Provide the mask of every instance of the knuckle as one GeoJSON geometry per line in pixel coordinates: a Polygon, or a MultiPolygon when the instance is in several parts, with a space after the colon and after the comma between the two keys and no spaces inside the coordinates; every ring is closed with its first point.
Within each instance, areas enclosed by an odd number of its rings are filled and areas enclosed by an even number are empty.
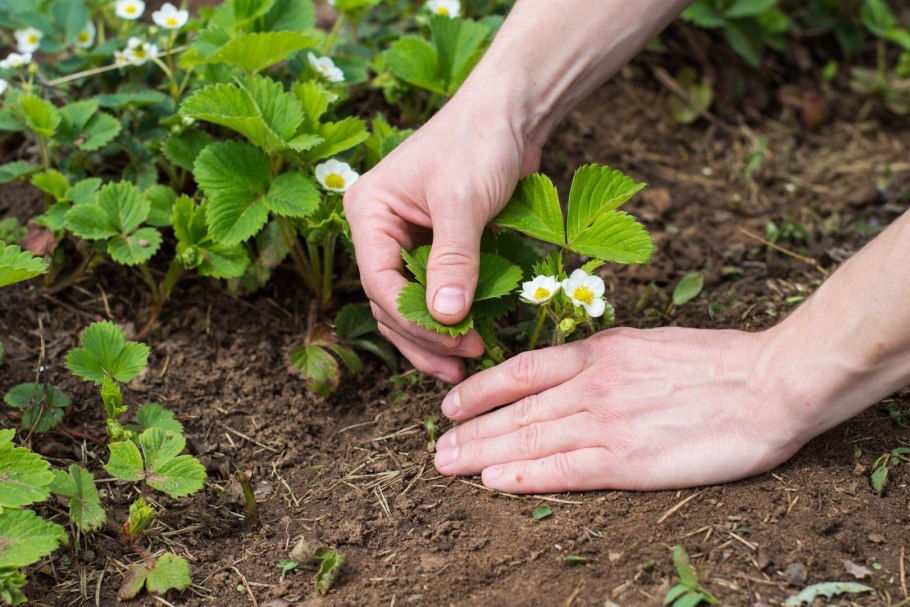
{"type": "MultiPolygon", "coordinates": [[[[459,270],[467,268],[472,269],[479,265],[479,261],[472,255],[465,251],[457,249],[452,246],[443,246],[430,261],[428,265],[437,272],[449,269],[455,269],[459,270]]],[[[437,252],[434,247],[433,252],[437,252]]]]}
{"type": "Polygon", "coordinates": [[[510,377],[509,379],[520,385],[529,385],[533,383],[538,375],[538,366],[537,357],[534,352],[523,352],[512,359],[512,363],[509,368],[510,377]]]}
{"type": "Polygon", "coordinates": [[[528,426],[532,423],[533,414],[537,398],[536,395],[531,395],[520,400],[512,405],[511,409],[512,423],[514,427],[523,428],[528,426]]]}
{"type": "Polygon", "coordinates": [[[539,452],[541,440],[541,432],[539,426],[535,424],[524,427],[519,430],[516,438],[518,451],[526,457],[530,457],[539,452]]]}
{"type": "Polygon", "coordinates": [[[547,460],[547,465],[549,469],[544,471],[546,474],[559,481],[565,482],[570,480],[574,476],[571,463],[566,453],[557,453],[547,460]]]}

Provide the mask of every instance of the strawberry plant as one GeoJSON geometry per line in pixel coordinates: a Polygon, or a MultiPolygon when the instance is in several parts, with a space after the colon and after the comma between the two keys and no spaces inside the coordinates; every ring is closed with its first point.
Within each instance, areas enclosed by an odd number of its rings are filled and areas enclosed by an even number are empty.
{"type": "Polygon", "coordinates": [[[453,336],[462,335],[474,327],[485,341],[489,358],[494,362],[502,361],[504,348],[496,333],[505,333],[495,322],[515,309],[514,293],[521,282],[520,301],[539,307],[532,326],[526,331],[528,349],[535,348],[549,320],[551,344],[563,343],[580,325],[595,331],[595,324],[608,325],[614,321],[613,307],[604,296],[604,281],[593,272],[606,262],[631,264],[647,262],[654,249],[651,237],[636,219],[618,209],[646,185],[608,167],[593,164],[581,167],[574,175],[568,199],[567,214],[563,214],[556,188],[545,175],[535,174],[521,180],[507,205],[494,221],[495,225],[506,229],[497,234],[488,234],[484,240],[477,287],[470,314],[458,325],[445,326],[432,317],[426,305],[426,270],[430,247],[425,246],[403,254],[405,264],[416,279],[403,289],[398,300],[398,311],[406,318],[426,328],[453,336]],[[519,238],[515,238],[512,230],[556,247],[542,258],[519,238]],[[580,266],[570,271],[567,266],[575,254],[590,258],[580,266]],[[522,282],[530,274],[533,279],[522,282]]]}

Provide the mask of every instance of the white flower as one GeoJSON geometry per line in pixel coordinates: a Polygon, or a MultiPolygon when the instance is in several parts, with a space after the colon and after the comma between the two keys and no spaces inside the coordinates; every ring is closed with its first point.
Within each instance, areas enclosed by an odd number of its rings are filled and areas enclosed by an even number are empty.
{"type": "Polygon", "coordinates": [[[152,18],[155,24],[165,29],[180,29],[186,24],[189,14],[187,10],[178,10],[172,3],[165,3],[160,10],[152,12],[152,18]]]}
{"type": "Polygon", "coordinates": [[[125,52],[119,50],[114,52],[115,65],[119,67],[123,67],[129,65],[129,61],[125,52]]]}
{"type": "Polygon", "coordinates": [[[75,39],[75,45],[80,48],[90,48],[94,42],[96,34],[96,27],[92,21],[88,21],[83,29],[77,35],[75,39]]]}
{"type": "Polygon", "coordinates": [[[145,8],[145,2],[141,0],[116,0],[115,5],[115,13],[118,17],[129,20],[135,20],[143,15],[145,8]]]}
{"type": "Polygon", "coordinates": [[[146,42],[140,44],[132,45],[133,39],[131,39],[124,54],[127,61],[134,66],[141,66],[158,54],[158,46],[154,44],[146,42]]]}
{"type": "Polygon", "coordinates": [[[559,290],[561,286],[554,276],[540,275],[531,280],[523,283],[521,297],[525,301],[535,304],[543,304],[550,300],[559,290]]]}
{"type": "Polygon", "coordinates": [[[434,14],[438,15],[447,16],[451,18],[455,18],[459,17],[461,8],[461,2],[458,0],[427,0],[426,4],[426,8],[434,14]]]}
{"type": "Polygon", "coordinates": [[[13,32],[17,42],[18,50],[22,53],[32,53],[38,49],[43,36],[43,32],[31,27],[30,27],[13,32]]]}
{"type": "Polygon", "coordinates": [[[329,6],[334,8],[336,4],[336,0],[327,0],[327,3],[329,6]]]}
{"type": "Polygon", "coordinates": [[[606,303],[603,297],[605,287],[601,278],[589,275],[581,269],[576,269],[570,276],[562,282],[562,288],[575,306],[583,307],[587,314],[595,318],[603,315],[606,307],[606,303]]]}
{"type": "Polygon", "coordinates": [[[26,66],[32,61],[32,53],[26,53],[20,54],[12,51],[5,60],[0,61],[0,68],[5,69],[14,69],[26,66]]]}
{"type": "Polygon", "coordinates": [[[336,66],[330,57],[318,57],[311,52],[308,55],[308,60],[311,66],[319,73],[326,78],[329,82],[336,83],[344,82],[344,76],[343,71],[336,66]]]}
{"type": "Polygon", "coordinates": [[[4,79],[0,79],[0,95],[4,94],[8,88],[8,81],[4,79]]]}
{"type": "Polygon", "coordinates": [[[127,49],[129,50],[134,49],[139,47],[143,45],[143,40],[135,36],[133,36],[128,39],[127,44],[127,49]]]}
{"type": "Polygon", "coordinates": [[[323,187],[330,191],[339,192],[343,193],[359,178],[359,174],[352,169],[347,163],[341,162],[335,159],[330,159],[316,166],[315,171],[316,178],[323,187]]]}

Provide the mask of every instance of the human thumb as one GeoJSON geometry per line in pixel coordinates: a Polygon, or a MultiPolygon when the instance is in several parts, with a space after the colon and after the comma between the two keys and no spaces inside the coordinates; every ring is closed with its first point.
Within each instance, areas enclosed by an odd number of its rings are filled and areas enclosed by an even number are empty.
{"type": "Polygon", "coordinates": [[[473,300],[478,278],[480,254],[479,250],[484,223],[467,215],[462,207],[459,215],[455,204],[440,217],[434,217],[432,246],[427,269],[427,307],[437,321],[447,325],[456,324],[464,319],[469,312],[473,300]]]}

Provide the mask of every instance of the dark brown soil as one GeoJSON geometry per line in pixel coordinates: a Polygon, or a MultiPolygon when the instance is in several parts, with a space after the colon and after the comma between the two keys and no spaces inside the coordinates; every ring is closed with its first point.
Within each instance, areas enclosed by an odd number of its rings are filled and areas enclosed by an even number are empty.
{"type": "MultiPolygon", "coordinates": [[[[441,478],[435,471],[419,421],[428,415],[447,428],[438,408],[442,387],[428,380],[400,396],[388,370],[376,363],[326,401],[313,397],[289,370],[286,353],[302,339],[306,301],[293,280],[285,276],[262,293],[244,300],[203,279],[182,283],[151,337],[150,368],[125,391],[132,406],[155,400],[176,411],[185,424],[193,451],[206,463],[211,478],[205,493],[179,505],[166,500],[153,547],[166,543],[192,561],[194,587],[163,602],[144,597],[139,605],[574,605],[657,605],[674,582],[671,547],[685,544],[710,590],[728,605],[776,605],[809,583],[855,579],[844,569],[847,561],[868,567],[879,595],[842,598],[840,604],[876,605],[906,597],[904,552],[910,548],[909,472],[896,469],[887,495],[878,498],[869,487],[869,468],[875,456],[910,442],[910,436],[877,407],[815,439],[789,462],[770,473],[724,486],[656,493],[603,492],[519,497],[489,493],[474,479],[441,478]],[[307,571],[291,571],[283,582],[277,564],[299,537],[343,550],[348,559],[330,594],[320,598],[307,571]],[[247,471],[258,495],[260,524],[246,524],[233,471],[247,471]],[[553,516],[535,522],[532,509],[549,503],[553,516]],[[586,556],[587,564],[566,565],[567,555],[586,556]],[[805,579],[794,579],[795,564],[805,567],[805,579]]],[[[787,115],[742,128],[707,119],[690,128],[669,124],[661,91],[634,84],[644,79],[631,68],[625,75],[596,93],[566,121],[546,152],[544,167],[566,189],[573,169],[590,160],[614,165],[652,184],[629,210],[645,219],[660,248],[652,264],[606,273],[621,325],[758,329],[774,323],[794,306],[786,299],[811,293],[823,276],[812,263],[772,251],[740,230],[763,236],[767,221],[797,220],[807,229],[809,242],[780,242],[831,270],[907,207],[909,128],[845,115],[813,134],[800,130],[787,115]],[[669,305],[671,291],[683,274],[705,271],[706,293],[678,310],[669,305]],[[741,174],[758,137],[766,138],[767,151],[761,168],[748,178],[741,174]]],[[[104,412],[95,390],[67,375],[62,360],[84,326],[100,317],[139,327],[148,301],[129,272],[103,267],[75,287],[50,295],[37,282],[0,291],[0,331],[9,353],[0,367],[0,390],[33,378],[41,324],[47,341],[51,378],[74,398],[63,427],[101,438],[104,412]]],[[[100,484],[112,525],[30,570],[28,593],[35,605],[111,605],[128,557],[115,532],[130,497],[114,482],[100,484]]],[[[33,441],[56,464],[84,460],[101,480],[105,448],[52,433],[33,441]]],[[[24,219],[36,201],[25,187],[0,189],[0,217],[14,212],[24,219]]],[[[910,407],[910,394],[893,397],[897,406],[910,407]]]]}

